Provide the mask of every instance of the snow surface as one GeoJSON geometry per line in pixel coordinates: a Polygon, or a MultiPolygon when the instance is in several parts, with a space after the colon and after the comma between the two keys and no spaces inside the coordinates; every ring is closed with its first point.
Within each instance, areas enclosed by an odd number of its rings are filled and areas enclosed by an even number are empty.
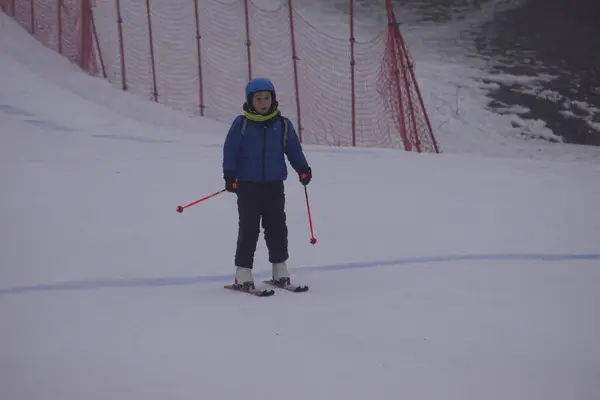
{"type": "MultiPolygon", "coordinates": [[[[259,299],[221,289],[232,280],[237,221],[234,195],[223,194],[177,214],[175,208],[222,188],[220,165],[225,125],[201,118],[192,118],[119,91],[106,82],[85,75],[67,61],[44,48],[0,12],[0,350],[0,400],[266,399],[593,400],[600,398],[600,212],[600,156],[597,148],[521,140],[491,131],[503,129],[503,117],[484,110],[476,86],[462,90],[460,118],[451,116],[438,136],[447,152],[436,155],[372,149],[348,149],[305,146],[315,174],[309,192],[318,244],[310,246],[303,189],[293,176],[286,185],[293,279],[309,284],[312,292],[301,294],[278,292],[273,298],[259,299]]],[[[470,84],[459,61],[425,58],[419,71],[428,98],[452,99],[448,76],[470,84]]],[[[256,279],[270,273],[262,238],[256,256],[256,279]]]]}

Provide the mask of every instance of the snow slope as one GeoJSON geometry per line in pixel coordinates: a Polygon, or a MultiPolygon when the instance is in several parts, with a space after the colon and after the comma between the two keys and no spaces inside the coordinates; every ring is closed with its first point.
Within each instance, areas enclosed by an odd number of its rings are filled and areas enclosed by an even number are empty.
{"type": "MultiPolygon", "coordinates": [[[[221,188],[221,146],[226,125],[199,118],[193,119],[119,91],[106,82],[86,76],[55,54],[39,45],[0,13],[0,237],[0,398],[5,400],[112,399],[311,399],[544,400],[594,400],[600,392],[600,319],[596,310],[600,300],[600,197],[598,153],[592,148],[499,139],[470,139],[464,131],[443,134],[458,150],[437,155],[371,149],[305,148],[316,176],[308,188],[318,244],[310,246],[303,190],[292,175],[286,186],[293,279],[309,284],[312,292],[301,294],[281,293],[264,300],[222,290],[231,280],[237,221],[234,195],[224,194],[176,214],[175,208],[221,188]]],[[[256,256],[256,278],[267,277],[269,270],[262,238],[256,256]]],[[[430,63],[429,70],[442,72],[443,64],[430,63]]],[[[485,120],[473,103],[473,119],[485,120]]]]}

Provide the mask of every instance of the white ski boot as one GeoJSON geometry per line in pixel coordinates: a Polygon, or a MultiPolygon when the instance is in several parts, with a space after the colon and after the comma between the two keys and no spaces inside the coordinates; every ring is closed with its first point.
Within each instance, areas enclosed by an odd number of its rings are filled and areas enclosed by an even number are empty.
{"type": "Polygon", "coordinates": [[[287,267],[286,262],[279,263],[272,263],[272,278],[274,282],[282,286],[288,286],[291,282],[290,276],[287,267]]]}
{"type": "Polygon", "coordinates": [[[241,287],[242,290],[246,291],[255,289],[254,280],[252,276],[252,270],[249,268],[240,267],[236,267],[235,280],[235,284],[241,287]]]}
{"type": "Polygon", "coordinates": [[[305,292],[309,290],[309,286],[305,285],[292,284],[286,263],[282,262],[283,263],[273,263],[272,266],[273,270],[272,275],[272,279],[269,281],[265,281],[265,283],[287,290],[291,292],[305,292]]]}

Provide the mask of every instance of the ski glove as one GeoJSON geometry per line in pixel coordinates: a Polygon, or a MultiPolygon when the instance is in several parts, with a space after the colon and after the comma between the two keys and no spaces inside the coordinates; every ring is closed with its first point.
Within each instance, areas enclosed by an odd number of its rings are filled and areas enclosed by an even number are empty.
{"type": "Polygon", "coordinates": [[[301,183],[301,184],[305,186],[309,184],[312,178],[312,171],[310,167],[306,166],[304,169],[300,170],[299,175],[299,179],[301,183]]]}
{"type": "Polygon", "coordinates": [[[224,174],[225,186],[225,190],[232,193],[236,193],[237,187],[237,183],[235,179],[234,178],[232,173],[228,171],[225,171],[224,174]]]}

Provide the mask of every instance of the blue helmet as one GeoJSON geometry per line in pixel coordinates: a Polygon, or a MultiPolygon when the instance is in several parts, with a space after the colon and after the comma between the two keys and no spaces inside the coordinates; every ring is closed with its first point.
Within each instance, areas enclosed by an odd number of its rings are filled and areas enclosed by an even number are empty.
{"type": "Polygon", "coordinates": [[[256,78],[251,80],[247,83],[246,90],[246,98],[249,99],[252,94],[256,92],[265,91],[270,91],[274,97],[275,93],[275,89],[271,81],[265,78],[256,78]]]}
{"type": "Polygon", "coordinates": [[[278,103],[276,97],[274,86],[271,81],[265,78],[256,78],[251,80],[247,83],[246,90],[246,102],[244,105],[244,110],[249,111],[253,110],[252,102],[252,98],[254,93],[264,91],[268,91],[271,93],[272,103],[270,108],[269,113],[274,112],[278,107],[278,103]]]}

